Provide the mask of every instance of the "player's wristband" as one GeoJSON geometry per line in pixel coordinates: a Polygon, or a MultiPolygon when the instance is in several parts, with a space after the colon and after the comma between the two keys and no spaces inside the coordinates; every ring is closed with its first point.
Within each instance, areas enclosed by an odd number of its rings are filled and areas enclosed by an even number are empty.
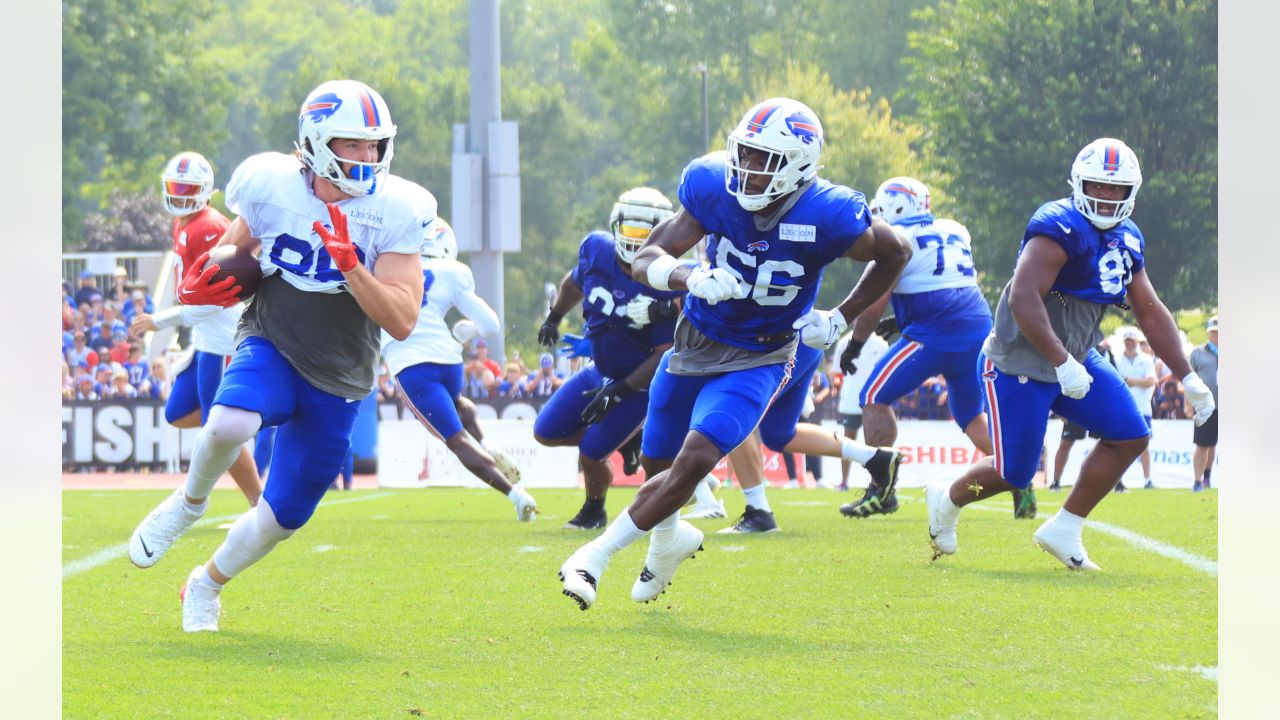
{"type": "Polygon", "coordinates": [[[647,279],[650,286],[655,289],[663,291],[670,291],[669,279],[671,275],[681,264],[678,259],[668,254],[663,254],[653,260],[647,267],[647,279]]]}

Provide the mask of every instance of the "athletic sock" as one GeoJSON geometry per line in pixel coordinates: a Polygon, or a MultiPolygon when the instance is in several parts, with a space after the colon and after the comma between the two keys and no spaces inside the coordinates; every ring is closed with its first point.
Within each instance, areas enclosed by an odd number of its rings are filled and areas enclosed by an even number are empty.
{"type": "Polygon", "coordinates": [[[208,572],[206,565],[201,567],[195,578],[198,583],[202,584],[216,592],[218,592],[225,586],[215,581],[208,572]]]}
{"type": "Polygon", "coordinates": [[[743,489],[744,498],[747,505],[765,511],[772,512],[769,502],[766,495],[766,485],[763,483],[750,489],[743,489]]]}
{"type": "Polygon", "coordinates": [[[1054,521],[1073,531],[1078,536],[1081,534],[1085,518],[1072,513],[1062,508],[1054,515],[1054,521]]]}
{"type": "Polygon", "coordinates": [[[698,506],[708,506],[718,504],[715,496],[705,478],[695,486],[694,495],[698,506]]]}
{"type": "Polygon", "coordinates": [[[679,513],[677,512],[660,521],[652,528],[653,538],[654,541],[666,541],[671,537],[678,525],[679,519],[679,513]]]}
{"type": "Polygon", "coordinates": [[[621,512],[615,520],[608,526],[603,534],[593,542],[608,554],[611,555],[645,536],[647,532],[638,528],[630,516],[628,508],[621,512]]]}
{"type": "Polygon", "coordinates": [[[856,441],[847,437],[841,437],[841,456],[843,460],[864,465],[874,457],[876,449],[856,441]]]}

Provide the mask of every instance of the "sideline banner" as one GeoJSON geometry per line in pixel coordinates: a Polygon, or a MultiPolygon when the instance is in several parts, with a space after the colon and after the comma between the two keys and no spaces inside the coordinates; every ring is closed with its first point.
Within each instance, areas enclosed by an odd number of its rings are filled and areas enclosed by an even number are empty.
{"type": "MultiPolygon", "coordinates": [[[[379,424],[378,479],[380,487],[413,488],[440,486],[489,487],[468,471],[439,439],[414,418],[406,420],[384,420],[379,424]]],[[[522,472],[521,484],[530,488],[572,488],[578,486],[577,447],[543,447],[533,438],[532,421],[508,420],[482,420],[481,425],[487,442],[502,448],[522,472]]]]}

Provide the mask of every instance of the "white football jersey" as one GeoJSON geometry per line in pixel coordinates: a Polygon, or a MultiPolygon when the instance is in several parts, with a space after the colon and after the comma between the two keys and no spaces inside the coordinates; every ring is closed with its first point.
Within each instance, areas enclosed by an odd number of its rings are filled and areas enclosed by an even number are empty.
{"type": "MultiPolygon", "coordinates": [[[[261,240],[260,265],[265,276],[278,273],[292,286],[303,291],[335,293],[345,289],[345,280],[311,225],[316,221],[331,225],[325,204],[312,192],[310,174],[295,156],[270,152],[251,156],[237,167],[226,189],[227,207],[247,223],[252,237],[261,240]]],[[[421,186],[388,173],[384,186],[372,195],[345,199],[337,203],[346,214],[349,233],[364,266],[372,270],[380,253],[419,254],[423,241],[423,231],[436,217],[437,204],[433,195],[421,186]]]]}
{"type": "Polygon", "coordinates": [[[912,256],[902,271],[893,292],[903,294],[914,294],[946,288],[977,286],[970,235],[966,227],[951,219],[939,219],[931,224],[895,227],[896,231],[906,236],[912,247],[912,256]]]}
{"type": "Polygon", "coordinates": [[[235,348],[234,340],[239,320],[245,308],[242,302],[226,308],[215,306],[179,306],[182,324],[191,327],[191,344],[197,350],[227,356],[234,354],[235,348]]]}
{"type": "Polygon", "coordinates": [[[475,293],[475,282],[469,267],[455,260],[423,257],[424,296],[417,323],[410,336],[405,341],[397,341],[384,331],[382,335],[383,355],[393,378],[406,368],[422,363],[457,364],[463,361],[463,347],[453,337],[445,319],[450,308],[455,307],[476,324],[482,335],[492,335],[500,331],[500,322],[495,311],[475,293]]]}
{"type": "MultiPolygon", "coordinates": [[[[874,367],[888,350],[887,341],[873,333],[865,343],[855,362],[857,373],[844,375],[839,395],[837,411],[843,414],[861,414],[862,410],[859,404],[859,396],[874,367]]],[[[847,347],[852,334],[848,333],[838,342],[833,358],[836,366],[847,347]]]]}

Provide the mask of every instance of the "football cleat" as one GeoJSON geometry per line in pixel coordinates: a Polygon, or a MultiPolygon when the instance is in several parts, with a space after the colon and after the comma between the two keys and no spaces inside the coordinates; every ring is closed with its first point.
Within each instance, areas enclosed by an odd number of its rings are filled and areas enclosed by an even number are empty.
{"type": "Polygon", "coordinates": [[[189,633],[207,631],[215,632],[219,631],[220,605],[220,592],[197,581],[197,577],[203,566],[196,566],[191,572],[180,591],[180,600],[182,604],[182,626],[184,631],[189,633]]]}
{"type": "Polygon", "coordinates": [[[495,448],[490,448],[489,453],[494,459],[496,467],[510,484],[515,485],[521,481],[521,472],[519,468],[510,458],[503,449],[495,448]]]}
{"type": "Polygon", "coordinates": [[[642,432],[636,432],[619,450],[623,460],[623,473],[628,476],[636,474],[641,469],[641,458],[642,432]]]}
{"type": "Polygon", "coordinates": [[[1127,488],[1122,481],[1117,483],[1115,487],[1113,488],[1113,492],[1117,494],[1122,494],[1128,492],[1128,488],[1127,488]]]}
{"type": "Polygon", "coordinates": [[[203,503],[199,512],[188,510],[184,501],[184,488],[179,488],[152,511],[137,527],[130,538],[129,549],[129,556],[134,565],[141,568],[148,568],[156,564],[174,542],[188,531],[196,521],[201,518],[208,502],[203,503]]]}
{"type": "Polygon", "coordinates": [[[1036,545],[1056,558],[1071,570],[1082,571],[1099,571],[1101,568],[1089,559],[1078,534],[1064,528],[1052,518],[1040,526],[1033,536],[1036,545]]]}
{"type": "Polygon", "coordinates": [[[1047,488],[1052,492],[1061,492],[1061,486],[1059,482],[1052,482],[1047,488]]]}
{"type": "Polygon", "coordinates": [[[592,507],[592,503],[584,502],[583,506],[573,518],[563,525],[561,529],[580,530],[587,530],[598,529],[606,527],[608,522],[607,514],[602,503],[597,507],[592,507]]]}
{"type": "Polygon", "coordinates": [[[650,602],[660,596],[671,583],[681,562],[687,558],[692,558],[698,551],[702,550],[703,532],[684,520],[679,520],[676,527],[663,542],[655,532],[651,534],[645,565],[632,588],[632,599],[638,602],[650,602]]]}
{"type": "Polygon", "coordinates": [[[871,478],[871,485],[882,489],[881,495],[887,498],[893,497],[895,491],[899,468],[902,458],[901,452],[885,449],[877,449],[876,453],[864,466],[871,478]]]}
{"type": "Polygon", "coordinates": [[[716,504],[697,505],[688,512],[682,515],[682,519],[699,519],[722,518],[728,517],[725,509],[723,500],[717,499],[716,504]]]}
{"type": "Polygon", "coordinates": [[[1017,519],[1032,519],[1036,518],[1037,506],[1034,490],[1029,487],[1025,489],[1014,488],[1012,492],[1014,503],[1014,517],[1017,519]]]}
{"type": "Polygon", "coordinates": [[[537,510],[536,500],[521,486],[514,486],[510,492],[514,496],[515,511],[519,522],[531,522],[536,520],[537,510]]]}
{"type": "Polygon", "coordinates": [[[958,521],[958,513],[948,513],[944,501],[950,491],[950,486],[942,482],[927,485],[925,495],[928,512],[928,528],[934,561],[945,554],[954,554],[958,548],[956,529],[958,521]]]}
{"type": "Polygon", "coordinates": [[[886,498],[879,488],[873,484],[869,484],[862,498],[855,502],[845,504],[840,506],[840,513],[847,517],[865,518],[875,514],[889,514],[897,511],[899,504],[895,494],[888,494],[886,498]]]}
{"type": "Polygon", "coordinates": [[[561,567],[558,574],[563,586],[562,594],[574,600],[583,611],[589,609],[595,602],[598,579],[601,577],[609,562],[609,556],[597,550],[592,543],[588,543],[571,555],[561,567]]]}
{"type": "Polygon", "coordinates": [[[759,509],[747,504],[742,515],[729,527],[719,530],[716,534],[736,534],[776,532],[779,530],[773,512],[759,509]]]}
{"type": "Polygon", "coordinates": [[[1196,480],[1193,485],[1192,492],[1201,492],[1204,490],[1204,486],[1200,480],[1196,480]]]}

